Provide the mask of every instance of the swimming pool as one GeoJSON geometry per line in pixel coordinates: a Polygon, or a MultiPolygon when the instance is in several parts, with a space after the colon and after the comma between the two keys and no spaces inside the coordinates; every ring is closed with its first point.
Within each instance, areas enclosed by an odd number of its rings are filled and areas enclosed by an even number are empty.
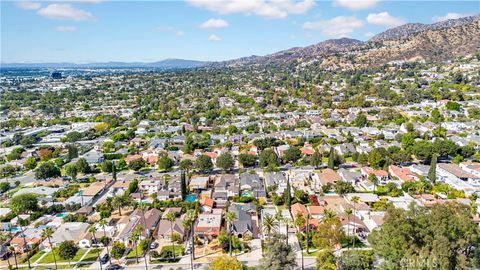
{"type": "Polygon", "coordinates": [[[56,218],[57,217],[63,218],[68,215],[68,213],[64,212],[56,214],[56,218]]]}
{"type": "Polygon", "coordinates": [[[251,191],[244,191],[241,193],[241,197],[245,197],[249,198],[253,196],[253,192],[251,191]]]}
{"type": "Polygon", "coordinates": [[[197,195],[195,194],[188,194],[187,196],[186,194],[185,201],[188,202],[195,202],[197,199],[197,195]]]}

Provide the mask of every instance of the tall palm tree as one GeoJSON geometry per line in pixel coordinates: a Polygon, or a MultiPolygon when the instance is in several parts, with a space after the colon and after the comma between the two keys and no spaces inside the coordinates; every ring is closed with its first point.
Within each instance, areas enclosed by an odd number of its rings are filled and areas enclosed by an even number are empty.
{"type": "Polygon", "coordinates": [[[112,207],[117,208],[119,212],[119,215],[122,216],[121,209],[123,207],[127,205],[128,203],[128,201],[126,197],[124,196],[118,196],[114,197],[111,203],[112,203],[112,207]]]}
{"type": "MultiPolygon", "coordinates": [[[[107,223],[105,219],[101,219],[99,222],[100,226],[102,226],[104,233],[105,238],[106,236],[107,241],[106,245],[107,253],[110,255],[109,248],[109,244],[110,240],[107,235],[106,231],[106,227],[105,229],[107,223]]],[[[111,255],[110,257],[109,255],[109,261],[111,265],[111,255]]]]}
{"type": "Polygon", "coordinates": [[[138,264],[138,241],[140,236],[142,232],[142,227],[138,225],[134,228],[134,230],[130,236],[129,239],[134,244],[136,261],[138,264]]]}
{"type": "Polygon", "coordinates": [[[175,213],[171,212],[169,213],[168,213],[166,218],[169,222],[170,221],[171,238],[173,253],[173,258],[175,262],[176,257],[175,246],[175,242],[173,238],[174,234],[173,228],[173,224],[176,218],[176,217],[175,213]]]}
{"type": "MultiPolygon", "coordinates": [[[[28,257],[28,251],[29,253],[28,246],[26,240],[26,236],[25,234],[23,225],[26,221],[22,219],[19,218],[18,221],[18,223],[20,227],[23,240],[24,244],[24,248],[26,249],[27,255],[28,266],[29,270],[31,268],[30,257],[29,255],[28,257]]],[[[52,247],[52,251],[53,253],[53,249],[52,247]]]]}
{"type": "Polygon", "coordinates": [[[324,212],[324,214],[322,220],[324,222],[328,220],[336,217],[336,215],[333,211],[329,209],[325,209],[324,212]]]}
{"type": "Polygon", "coordinates": [[[15,249],[13,248],[15,247],[10,246],[9,248],[10,252],[12,252],[14,256],[14,258],[16,269],[18,269],[18,263],[15,249]]]}
{"type": "Polygon", "coordinates": [[[193,270],[193,261],[195,258],[194,251],[195,253],[194,242],[194,224],[197,217],[197,213],[195,210],[191,209],[189,210],[187,210],[183,223],[184,228],[190,227],[191,247],[191,254],[190,259],[191,263],[191,267],[193,270]]]}
{"type": "Polygon", "coordinates": [[[53,231],[50,227],[46,227],[43,231],[42,233],[42,237],[48,239],[49,245],[51,248],[54,261],[55,265],[55,269],[58,269],[56,258],[55,254],[54,249],[51,242],[51,236],[52,236],[54,232],[53,231]]]}
{"type": "MultiPolygon", "coordinates": [[[[356,205],[359,201],[361,199],[357,196],[353,196],[351,200],[353,204],[353,215],[355,215],[356,209],[356,205]]],[[[354,235],[353,242],[353,249],[355,249],[355,243],[356,235],[354,235]]]]}
{"type": "Polygon", "coordinates": [[[306,251],[308,255],[309,253],[309,237],[310,221],[309,223],[311,216],[309,215],[311,214],[307,212],[306,223],[306,251]]]}
{"type": "MultiPolygon", "coordinates": [[[[92,233],[93,238],[95,243],[97,243],[97,240],[95,235],[96,229],[94,225],[91,225],[89,228],[89,232],[92,233]]],[[[102,270],[102,265],[100,256],[100,252],[98,248],[96,249],[97,251],[97,256],[99,260],[100,270],[102,270]]]]}
{"type": "Polygon", "coordinates": [[[232,226],[233,222],[237,217],[235,212],[230,212],[229,210],[226,215],[226,219],[228,223],[229,233],[229,254],[231,257],[232,253],[232,236],[231,238],[232,230],[232,226]]]}
{"type": "MultiPolygon", "coordinates": [[[[146,237],[148,239],[148,243],[150,243],[150,239],[151,233],[149,228],[147,228],[146,222],[145,213],[147,209],[147,205],[143,203],[138,204],[138,208],[142,213],[143,226],[146,233],[147,234],[146,237]]],[[[149,245],[147,245],[147,249],[144,257],[145,265],[145,269],[148,270],[148,265],[147,256],[149,252],[149,245]]],[[[143,202],[143,193],[141,193],[141,198],[143,202]]]]}
{"type": "Polygon", "coordinates": [[[278,220],[278,219],[273,216],[269,214],[266,214],[263,219],[262,228],[266,236],[270,236],[272,232],[273,231],[277,231],[279,225],[278,220]]]}

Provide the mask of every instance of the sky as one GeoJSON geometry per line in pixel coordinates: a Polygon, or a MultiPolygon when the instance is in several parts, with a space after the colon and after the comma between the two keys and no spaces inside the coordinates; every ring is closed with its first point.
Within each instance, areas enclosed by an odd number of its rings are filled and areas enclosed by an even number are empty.
{"type": "Polygon", "coordinates": [[[415,1],[343,0],[320,1],[308,0],[242,0],[130,1],[75,0],[63,1],[0,1],[1,15],[1,53],[0,62],[5,63],[37,63],[60,62],[89,63],[113,61],[134,62],[152,62],[170,58],[210,61],[219,61],[254,55],[264,55],[293,47],[306,46],[328,39],[346,37],[364,40],[389,28],[411,22],[431,23],[480,13],[480,1],[415,1]]]}

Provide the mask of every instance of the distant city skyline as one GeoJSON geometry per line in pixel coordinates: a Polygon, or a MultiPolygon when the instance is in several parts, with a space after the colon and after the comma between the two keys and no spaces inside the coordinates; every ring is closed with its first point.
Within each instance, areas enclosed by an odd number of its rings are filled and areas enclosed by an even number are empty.
{"type": "Polygon", "coordinates": [[[294,47],[311,45],[327,39],[346,37],[364,40],[389,28],[408,23],[428,23],[478,14],[480,10],[479,1],[424,1],[420,2],[367,0],[359,1],[337,0],[332,1],[294,0],[269,1],[259,0],[209,1],[200,0],[156,2],[152,1],[127,1],[75,0],[69,1],[1,1],[1,63],[40,63],[57,62],[90,63],[114,61],[131,62],[152,62],[172,58],[207,61],[219,61],[254,55],[263,55],[294,47]]]}

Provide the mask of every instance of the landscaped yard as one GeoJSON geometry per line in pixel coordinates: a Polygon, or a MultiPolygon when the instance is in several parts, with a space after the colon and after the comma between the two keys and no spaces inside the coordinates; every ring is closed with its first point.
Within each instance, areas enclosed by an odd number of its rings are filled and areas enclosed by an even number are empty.
{"type": "MultiPolygon", "coordinates": [[[[54,262],[53,253],[51,252],[49,252],[45,257],[44,256],[40,262],[41,263],[52,263],[54,262]]],[[[88,249],[79,249],[75,257],[71,260],[71,262],[75,262],[80,260],[82,256],[86,253],[88,249]]],[[[55,257],[57,262],[69,262],[66,260],[61,259],[59,255],[57,250],[55,250],[55,257]]]]}
{"type": "Polygon", "coordinates": [[[38,252],[30,258],[30,262],[33,263],[37,261],[44,253],[45,255],[45,252],[44,251],[40,251],[38,252]]]}
{"type": "MultiPolygon", "coordinates": [[[[135,249],[137,248],[133,247],[126,257],[126,259],[133,259],[135,258],[137,253],[136,253],[135,249]]],[[[139,258],[142,257],[142,256],[144,252],[141,246],[140,245],[137,247],[138,255],[139,258]]]]}
{"type": "Polygon", "coordinates": [[[101,249],[91,249],[88,254],[84,257],[80,263],[83,263],[95,261],[98,259],[98,252],[101,252],[101,249]]]}

